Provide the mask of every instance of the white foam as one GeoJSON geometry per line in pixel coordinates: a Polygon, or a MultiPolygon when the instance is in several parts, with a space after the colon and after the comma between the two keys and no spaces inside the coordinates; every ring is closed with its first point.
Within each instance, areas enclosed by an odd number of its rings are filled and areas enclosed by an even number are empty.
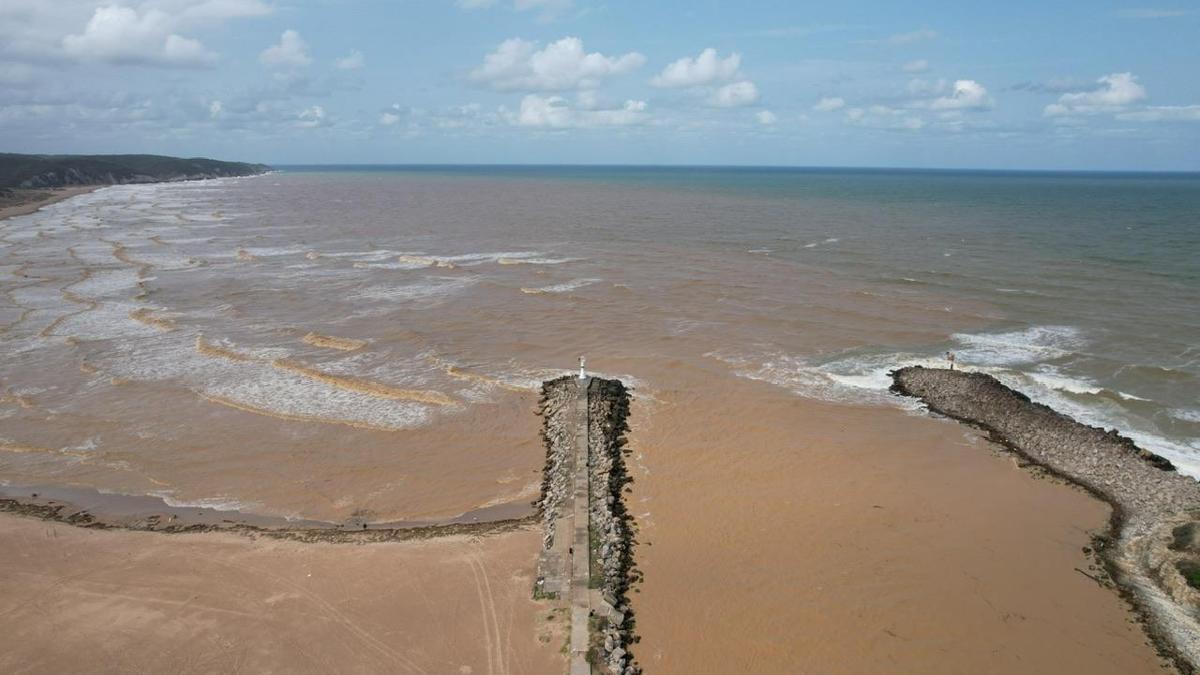
{"type": "Polygon", "coordinates": [[[1200,423],[1200,410],[1192,409],[1176,409],[1169,411],[1169,415],[1179,420],[1187,422],[1200,423]]]}
{"type": "Polygon", "coordinates": [[[131,303],[104,302],[91,309],[65,318],[54,330],[54,335],[67,336],[88,340],[102,340],[126,337],[146,337],[158,335],[161,331],[130,318],[130,313],[144,306],[131,303]]]}
{"type": "Polygon", "coordinates": [[[943,360],[915,354],[886,354],[851,356],[823,363],[816,363],[807,358],[781,353],[775,353],[757,357],[711,352],[705,355],[725,362],[733,367],[735,374],[749,379],[767,382],[791,391],[803,397],[837,403],[897,406],[907,408],[916,408],[914,400],[894,396],[889,391],[891,380],[889,372],[902,366],[913,365],[940,366],[945,364],[943,360]]]}
{"type": "Polygon", "coordinates": [[[1087,378],[1077,377],[1073,378],[1065,376],[1056,369],[1044,367],[1037,372],[1025,373],[1030,378],[1048,388],[1074,394],[1087,394],[1094,395],[1099,394],[1105,390],[1095,382],[1087,378]]]}
{"type": "Polygon", "coordinates": [[[950,338],[963,346],[955,352],[959,361],[967,365],[998,366],[1008,366],[1046,361],[1071,355],[1087,343],[1081,330],[1070,326],[1034,326],[1025,330],[1001,333],[955,334],[950,338]]]}
{"type": "Polygon", "coordinates": [[[251,255],[257,258],[299,255],[306,253],[309,249],[305,247],[289,246],[281,246],[275,247],[263,246],[253,247],[247,246],[242,249],[251,255]]]}
{"type": "Polygon", "coordinates": [[[521,288],[523,292],[530,294],[555,293],[561,293],[573,291],[602,281],[602,279],[592,278],[587,278],[583,279],[578,279],[563,283],[543,287],[533,288],[521,288]]]}
{"type": "Polygon", "coordinates": [[[514,258],[504,257],[497,259],[497,263],[503,265],[515,265],[519,264],[540,265],[559,265],[582,260],[581,258],[546,258],[542,257],[514,258]]]}
{"type": "Polygon", "coordinates": [[[175,499],[173,491],[155,491],[148,494],[160,499],[169,506],[175,508],[202,508],[220,511],[229,511],[252,512],[261,505],[257,502],[243,502],[227,496],[202,498],[188,501],[175,499]]]}
{"type": "Polygon", "coordinates": [[[118,269],[97,271],[90,274],[88,278],[70,285],[66,288],[74,294],[88,298],[97,299],[125,296],[126,292],[136,289],[140,280],[137,270],[126,268],[118,269]]]}
{"type": "Polygon", "coordinates": [[[424,260],[412,260],[411,257],[402,257],[396,260],[387,262],[365,262],[361,261],[353,263],[353,267],[361,269],[404,270],[410,270],[423,269],[432,265],[424,260]]]}
{"type": "MultiPolygon", "coordinates": [[[[543,253],[536,251],[507,251],[503,252],[471,253],[446,255],[422,254],[400,254],[400,261],[426,267],[435,266],[447,267],[452,266],[468,267],[488,263],[516,264],[523,261],[538,260],[555,262],[544,262],[540,264],[559,264],[556,259],[545,258],[543,253]]],[[[570,262],[566,258],[561,262],[570,262]]]]}
{"type": "MultiPolygon", "coordinates": [[[[361,262],[382,261],[406,254],[402,252],[389,250],[383,250],[359,251],[334,252],[328,253],[322,252],[318,252],[320,257],[338,258],[350,258],[361,262]]],[[[410,253],[409,255],[424,255],[420,253],[410,253]]]]}
{"type": "Polygon", "coordinates": [[[441,301],[461,292],[476,282],[476,279],[469,277],[434,277],[418,282],[405,284],[369,286],[354,293],[353,297],[360,299],[394,302],[419,302],[424,304],[441,301]]]}
{"type": "MultiPolygon", "coordinates": [[[[63,299],[61,291],[57,288],[48,285],[40,284],[36,285],[15,288],[9,291],[13,301],[23,308],[44,309],[57,309],[66,307],[70,304],[63,299]]],[[[69,305],[74,309],[74,305],[69,305]]]]}

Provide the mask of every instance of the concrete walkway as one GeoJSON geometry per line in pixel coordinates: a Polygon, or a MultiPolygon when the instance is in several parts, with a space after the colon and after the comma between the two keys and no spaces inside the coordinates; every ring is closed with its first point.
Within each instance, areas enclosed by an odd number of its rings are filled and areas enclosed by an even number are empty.
{"type": "Polygon", "coordinates": [[[588,466],[588,435],[589,431],[588,400],[591,378],[576,380],[577,391],[574,410],[573,489],[570,597],[571,614],[570,651],[570,675],[589,675],[591,671],[587,658],[589,644],[591,601],[589,589],[590,575],[589,509],[590,481],[588,466]]]}

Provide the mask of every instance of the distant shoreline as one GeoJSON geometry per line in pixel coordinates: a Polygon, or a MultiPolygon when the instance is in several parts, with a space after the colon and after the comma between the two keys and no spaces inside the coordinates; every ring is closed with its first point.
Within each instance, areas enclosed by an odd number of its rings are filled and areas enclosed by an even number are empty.
{"type": "Polygon", "coordinates": [[[875,166],[769,165],[743,164],[654,164],[596,163],[592,164],[566,163],[404,163],[376,162],[352,163],[301,163],[271,164],[274,169],[298,172],[351,171],[391,171],[500,170],[504,169],[538,171],[543,170],[576,170],[649,172],[666,170],[703,172],[718,171],[773,174],[793,173],[963,175],[1028,177],[1032,176],[1075,176],[1092,178],[1153,177],[1180,178],[1200,178],[1200,169],[1092,169],[1060,168],[1054,169],[875,166]]]}
{"type": "Polygon", "coordinates": [[[75,186],[55,188],[27,188],[11,189],[5,192],[0,192],[0,221],[13,217],[33,213],[45,206],[60,202],[72,197],[93,192],[107,185],[98,185],[75,186]]]}

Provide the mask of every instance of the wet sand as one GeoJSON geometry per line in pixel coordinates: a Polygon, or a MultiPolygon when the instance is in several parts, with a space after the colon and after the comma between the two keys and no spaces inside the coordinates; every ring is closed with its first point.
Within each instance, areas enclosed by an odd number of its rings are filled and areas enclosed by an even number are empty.
{"type": "Polygon", "coordinates": [[[1104,575],[1082,550],[1107,523],[1108,507],[1078,490],[1053,480],[1039,480],[996,452],[979,435],[951,423],[885,409],[855,408],[795,400],[765,386],[748,383],[715,391],[697,387],[665,394],[665,404],[630,436],[643,467],[630,502],[642,526],[635,558],[646,579],[633,596],[642,643],[635,654],[650,673],[852,673],[875,672],[950,673],[1162,673],[1162,663],[1118,595],[1079,572],[1104,575]]]}
{"type": "Polygon", "coordinates": [[[428,541],[365,545],[302,544],[208,533],[176,538],[155,533],[91,530],[9,515],[0,516],[0,671],[29,673],[104,672],[407,673],[513,674],[558,673],[564,670],[562,621],[529,597],[539,533],[529,530],[477,539],[454,537],[428,541]]]}

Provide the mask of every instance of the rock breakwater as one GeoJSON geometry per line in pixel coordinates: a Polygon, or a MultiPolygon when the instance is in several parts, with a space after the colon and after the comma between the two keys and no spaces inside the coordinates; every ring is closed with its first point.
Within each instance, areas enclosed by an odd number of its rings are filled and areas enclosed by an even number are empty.
{"type": "Polygon", "coordinates": [[[983,429],[995,441],[1045,470],[1087,490],[1112,506],[1110,542],[1100,541],[1097,552],[1124,596],[1134,605],[1160,651],[1173,660],[1181,672],[1194,673],[1200,665],[1200,482],[1177,473],[1169,461],[1145,450],[1117,432],[1084,425],[1011,389],[987,374],[912,366],[894,371],[892,391],[922,400],[930,410],[983,429]]]}
{"type": "Polygon", "coordinates": [[[592,553],[592,586],[598,589],[600,597],[594,612],[602,618],[596,637],[596,664],[608,673],[630,675],[639,672],[628,651],[633,639],[633,619],[626,595],[631,581],[632,559],[632,524],[623,499],[624,488],[631,481],[624,463],[624,451],[629,403],[629,393],[620,381],[593,378],[590,383],[588,418],[588,458],[591,488],[589,506],[592,553]]]}

